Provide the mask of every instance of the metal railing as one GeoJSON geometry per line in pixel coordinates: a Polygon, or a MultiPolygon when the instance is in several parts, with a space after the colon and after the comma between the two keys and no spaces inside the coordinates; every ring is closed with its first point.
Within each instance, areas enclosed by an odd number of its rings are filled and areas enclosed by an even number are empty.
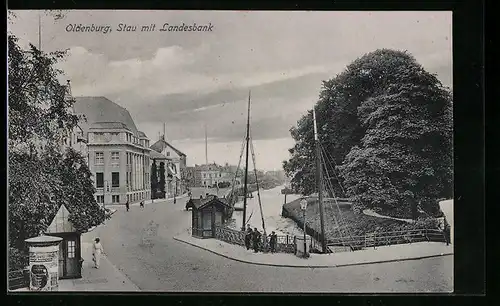
{"type": "MultiPolygon", "coordinates": [[[[216,236],[214,237],[217,239],[228,243],[233,244],[244,246],[245,244],[245,232],[240,231],[220,226],[216,226],[215,229],[216,236]]],[[[295,253],[295,236],[285,235],[277,235],[276,252],[289,253],[295,253]]],[[[261,245],[269,245],[269,236],[266,237],[262,236],[261,245]],[[264,239],[267,239],[267,243],[264,243],[264,239]]]]}
{"type": "Polygon", "coordinates": [[[244,232],[239,231],[219,226],[215,226],[215,238],[222,241],[232,244],[240,245],[244,246],[245,245],[244,240],[245,236],[244,232]]]}
{"type": "Polygon", "coordinates": [[[360,249],[370,247],[374,247],[388,245],[412,243],[428,241],[449,243],[444,232],[434,229],[414,229],[416,230],[397,231],[376,233],[376,232],[367,234],[362,236],[338,237],[328,240],[327,245],[330,246],[348,246],[352,248],[352,250],[360,249]]]}

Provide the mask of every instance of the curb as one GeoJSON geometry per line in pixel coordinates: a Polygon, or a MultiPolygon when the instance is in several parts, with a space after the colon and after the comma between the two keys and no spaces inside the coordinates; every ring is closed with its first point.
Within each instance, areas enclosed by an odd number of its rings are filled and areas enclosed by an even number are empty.
{"type": "Polygon", "coordinates": [[[115,273],[119,274],[120,275],[127,280],[128,280],[129,284],[136,289],[138,290],[136,291],[142,291],[130,278],[117,267],[109,260],[107,256],[102,257],[105,259],[106,259],[111,266],[115,271],[115,273]]]}
{"type": "Polygon", "coordinates": [[[311,265],[307,266],[297,265],[273,264],[248,261],[228,256],[204,247],[199,246],[176,237],[173,237],[174,240],[196,247],[215,254],[225,258],[230,259],[235,261],[249,264],[265,266],[283,267],[292,268],[335,268],[351,266],[367,265],[374,264],[405,261],[414,260],[418,260],[437,257],[453,255],[455,253],[444,253],[440,254],[415,257],[400,259],[385,260],[369,262],[354,263],[335,265],[328,266],[328,265],[317,266],[311,265]]]}
{"type": "MultiPolygon", "coordinates": [[[[93,231],[97,228],[103,225],[106,225],[103,223],[100,224],[91,228],[86,231],[86,233],[92,232],[93,231]]],[[[110,216],[111,216],[117,212],[117,210],[116,209],[112,209],[110,216]]]]}

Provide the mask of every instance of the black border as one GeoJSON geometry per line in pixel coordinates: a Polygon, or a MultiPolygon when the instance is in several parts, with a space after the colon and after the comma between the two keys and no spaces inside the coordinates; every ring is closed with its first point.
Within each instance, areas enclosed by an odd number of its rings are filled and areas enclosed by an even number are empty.
{"type": "MultiPolygon", "coordinates": [[[[455,228],[455,239],[454,274],[456,294],[485,294],[485,263],[484,198],[485,175],[484,92],[484,2],[479,0],[461,1],[420,1],[416,2],[396,1],[325,1],[321,3],[303,0],[301,4],[297,1],[286,3],[280,2],[253,4],[242,1],[235,3],[228,1],[121,1],[114,0],[102,1],[89,0],[51,1],[35,0],[27,1],[18,0],[8,4],[9,9],[170,9],[263,10],[271,9],[286,10],[453,10],[454,117],[455,193],[455,223],[463,225],[455,228]]],[[[225,294],[221,292],[213,294],[149,294],[148,303],[156,300],[173,305],[194,304],[215,305],[246,304],[311,303],[313,295],[307,294],[296,295],[286,294],[225,294]]],[[[346,304],[351,298],[361,305],[389,305],[392,300],[394,305],[409,304],[441,304],[449,295],[430,296],[421,294],[415,295],[398,294],[390,298],[387,294],[375,295],[352,294],[348,296],[336,294],[327,294],[322,303],[346,304]]],[[[104,296],[72,294],[71,295],[49,294],[41,296],[10,294],[8,298],[13,305],[58,304],[110,304],[104,296]]],[[[121,293],[112,296],[140,305],[146,302],[144,294],[121,293]]],[[[453,298],[453,304],[471,303],[471,297],[453,298]]]]}

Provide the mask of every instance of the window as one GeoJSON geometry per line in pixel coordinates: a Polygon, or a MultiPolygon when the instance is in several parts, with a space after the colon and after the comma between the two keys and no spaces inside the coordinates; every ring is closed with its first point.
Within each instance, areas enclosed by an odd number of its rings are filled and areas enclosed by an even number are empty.
{"type": "Polygon", "coordinates": [[[205,172],[203,175],[203,178],[207,177],[206,176],[205,172]]]}
{"type": "Polygon", "coordinates": [[[128,188],[129,182],[129,172],[127,172],[126,175],[126,184],[128,188]]]}
{"type": "Polygon", "coordinates": [[[119,165],[120,159],[119,152],[111,152],[111,164],[115,165],[119,165]]]}
{"type": "Polygon", "coordinates": [[[101,172],[97,172],[96,175],[96,187],[99,188],[103,188],[104,186],[104,180],[103,173],[101,172]]]}
{"type": "Polygon", "coordinates": [[[119,187],[120,183],[119,185],[119,172],[112,172],[112,187],[119,187]]]}
{"type": "Polygon", "coordinates": [[[166,156],[169,157],[170,156],[170,152],[166,152],[166,156]]]}
{"type": "Polygon", "coordinates": [[[100,204],[104,203],[104,195],[97,195],[96,200],[96,202],[100,204]]]}
{"type": "Polygon", "coordinates": [[[119,195],[112,195],[112,202],[115,203],[119,203],[120,201],[119,202],[120,198],[119,200],[119,195]]]}
{"type": "Polygon", "coordinates": [[[222,177],[222,176],[219,172],[219,178],[222,177]]]}
{"type": "Polygon", "coordinates": [[[67,257],[70,258],[75,258],[76,248],[76,242],[72,240],[68,240],[67,243],[67,257]]]}
{"type": "Polygon", "coordinates": [[[95,152],[95,165],[103,165],[104,163],[104,153],[102,152],[95,152]]]}

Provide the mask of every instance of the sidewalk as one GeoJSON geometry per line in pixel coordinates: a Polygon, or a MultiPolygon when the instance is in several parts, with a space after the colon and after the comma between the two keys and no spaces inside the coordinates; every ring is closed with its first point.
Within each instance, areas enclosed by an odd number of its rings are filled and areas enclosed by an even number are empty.
{"type": "MultiPolygon", "coordinates": [[[[151,204],[155,204],[169,201],[173,201],[174,197],[170,197],[168,198],[157,199],[151,200],[144,200],[144,204],[146,205],[151,204]]],[[[116,203],[110,203],[106,204],[106,207],[125,207],[125,204],[123,203],[116,204],[116,203]]],[[[178,201],[185,198],[188,197],[188,194],[186,193],[176,197],[178,201]]],[[[140,205],[140,201],[132,203],[128,204],[131,206],[138,206],[140,205]]]]}
{"type": "Polygon", "coordinates": [[[108,260],[108,259],[104,254],[101,258],[100,269],[93,268],[92,253],[92,244],[90,243],[82,242],[82,256],[84,260],[82,272],[82,278],[78,279],[73,279],[59,280],[59,291],[140,291],[140,289],[134,284],[108,260]]]}
{"type": "Polygon", "coordinates": [[[285,267],[320,268],[329,268],[378,263],[420,259],[453,254],[453,246],[435,242],[425,242],[377,247],[376,249],[370,248],[365,250],[352,252],[342,252],[330,254],[311,254],[309,259],[299,258],[293,254],[277,253],[273,254],[269,253],[256,253],[241,246],[229,244],[215,239],[201,239],[192,237],[188,231],[186,231],[174,237],[174,239],[236,261],[252,264],[285,267]]]}

